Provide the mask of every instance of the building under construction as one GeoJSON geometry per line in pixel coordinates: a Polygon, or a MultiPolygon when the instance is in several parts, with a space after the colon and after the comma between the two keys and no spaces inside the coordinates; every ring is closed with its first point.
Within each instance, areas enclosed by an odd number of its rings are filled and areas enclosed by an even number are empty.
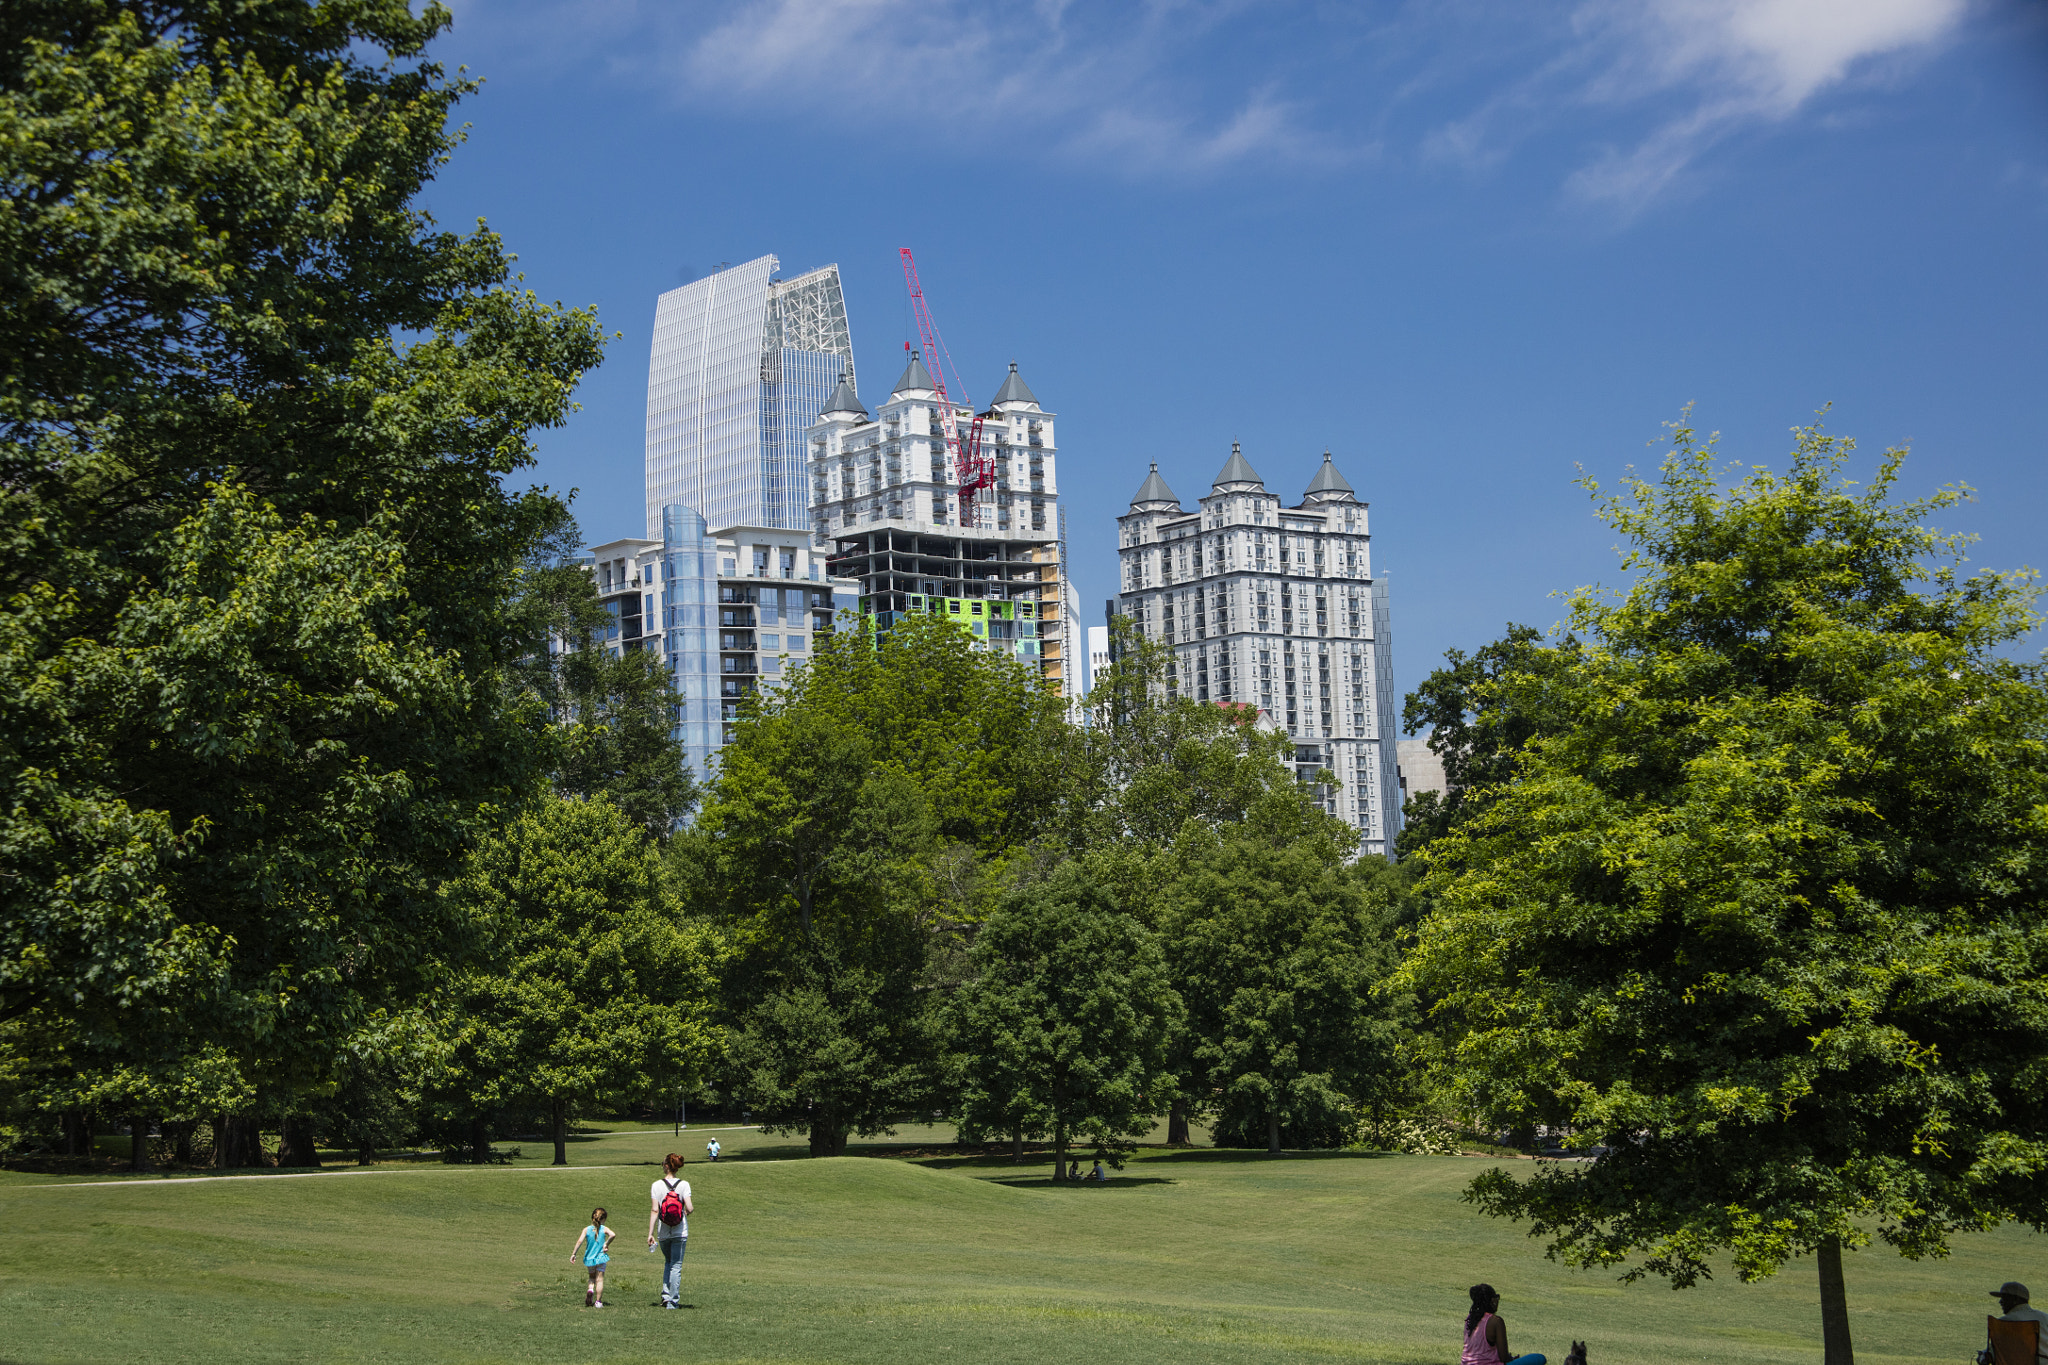
{"type": "Polygon", "coordinates": [[[829,556],[830,576],[860,583],[863,607],[883,629],[905,612],[934,612],[958,623],[985,646],[1033,664],[1067,696],[1079,698],[1086,681],[1076,600],[1066,574],[1055,465],[1054,414],[1044,410],[1013,364],[988,409],[978,412],[941,388],[915,350],[893,390],[871,418],[847,376],[827,401],[809,435],[813,535],[829,556]],[[948,440],[946,417],[977,428],[984,486],[961,492],[973,475],[963,468],[958,437],[948,440]]]}

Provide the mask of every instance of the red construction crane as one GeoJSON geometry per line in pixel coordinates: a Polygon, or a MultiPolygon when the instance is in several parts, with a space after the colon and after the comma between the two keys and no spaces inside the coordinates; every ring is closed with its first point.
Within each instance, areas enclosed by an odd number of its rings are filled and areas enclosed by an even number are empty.
{"type": "Polygon", "coordinates": [[[982,416],[976,414],[963,441],[955,414],[955,401],[973,413],[963,380],[946,352],[925,300],[911,249],[899,249],[911,303],[919,329],[927,367],[938,392],[943,433],[947,452],[959,480],[960,525],[965,529],[975,526],[975,500],[977,491],[996,487],[994,459],[981,454],[982,416]],[[952,370],[954,388],[948,389],[946,370],[952,370]]]}

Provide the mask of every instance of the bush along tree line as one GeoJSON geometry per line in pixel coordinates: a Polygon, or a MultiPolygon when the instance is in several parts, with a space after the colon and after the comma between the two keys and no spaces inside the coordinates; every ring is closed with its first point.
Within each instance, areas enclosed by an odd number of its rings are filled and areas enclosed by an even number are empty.
{"type": "Polygon", "coordinates": [[[1444,763],[1448,790],[1411,801],[1396,864],[1368,858],[1291,772],[1287,742],[1246,711],[1172,696],[1161,649],[1126,630],[1079,723],[1033,674],[934,619],[840,633],[742,713],[715,775],[688,774],[670,735],[672,696],[656,659],[591,647],[596,606],[565,497],[519,485],[536,430],[560,423],[605,341],[592,314],[535,300],[489,228],[445,230],[417,202],[459,137],[449,116],[471,86],[424,55],[448,13],[391,0],[233,5],[52,0],[0,10],[0,271],[0,1125],[14,1154],[89,1154],[96,1134],[125,1127],[133,1161],[308,1164],[411,1146],[488,1161],[502,1139],[542,1131],[562,1162],[575,1118],[710,1097],[829,1156],[911,1114],[950,1117],[964,1140],[1120,1160],[1155,1125],[1272,1150],[1426,1132],[1438,1113],[1528,1146],[1540,1126],[1602,1153],[1590,1164],[1479,1172],[1468,1195],[1486,1213],[1524,1221],[1567,1264],[1690,1285],[1720,1267],[1751,1279],[1812,1259],[1828,1365],[1851,1360],[1844,1254],[1880,1241],[1906,1257],[1941,1256],[1960,1232],[2048,1220],[2048,929],[2043,919],[2048,693],[2015,648],[2040,625],[2030,578],[1964,570],[1961,541],[1927,525],[1963,493],[1895,503],[1901,453],[1851,486],[1848,442],[1803,428],[1788,468],[1725,479],[1683,424],[1659,475],[1589,492],[1630,548],[1625,589],[1574,595],[1567,636],[1516,627],[1432,675],[1406,705],[1444,763]]]}

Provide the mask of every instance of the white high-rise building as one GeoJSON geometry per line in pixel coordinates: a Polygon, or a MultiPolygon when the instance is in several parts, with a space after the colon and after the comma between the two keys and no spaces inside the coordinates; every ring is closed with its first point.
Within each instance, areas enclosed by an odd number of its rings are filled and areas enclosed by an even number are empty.
{"type": "MultiPolygon", "coordinates": [[[[1064,570],[1064,538],[1057,498],[1055,415],[1043,409],[1013,363],[982,418],[982,448],[995,462],[996,487],[978,493],[972,524],[962,524],[957,494],[961,473],[947,448],[938,388],[915,351],[888,397],[870,418],[849,375],[833,392],[809,433],[812,527],[819,546],[830,546],[831,573],[862,583],[862,607],[883,630],[907,612],[939,613],[957,621],[983,644],[1031,664],[1070,699],[1081,695],[1085,672],[1077,596],[1064,570]]],[[[974,421],[977,413],[956,401],[953,416],[962,430],[974,421]]]]}
{"type": "Polygon", "coordinates": [[[1391,856],[1401,810],[1386,579],[1372,574],[1367,511],[1326,453],[1300,504],[1283,507],[1233,443],[1231,456],[1194,514],[1185,511],[1154,465],[1119,524],[1121,588],[1115,609],[1174,652],[1170,689],[1200,702],[1252,704],[1293,739],[1296,772],[1305,779],[1327,767],[1342,785],[1323,796],[1325,807],[1359,829],[1361,852],[1391,856]]]}
{"type": "Polygon", "coordinates": [[[850,333],[837,266],[828,265],[784,281],[775,277],[779,262],[769,254],[659,296],[650,356],[645,444],[646,534],[652,540],[662,536],[662,509],[679,504],[693,509],[712,527],[746,526],[807,530],[811,524],[805,436],[841,377],[854,374],[850,333]]]}

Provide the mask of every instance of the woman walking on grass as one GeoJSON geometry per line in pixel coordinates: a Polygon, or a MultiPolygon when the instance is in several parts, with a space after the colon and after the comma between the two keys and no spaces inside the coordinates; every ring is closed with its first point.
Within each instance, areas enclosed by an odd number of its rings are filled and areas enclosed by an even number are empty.
{"type": "Polygon", "coordinates": [[[572,1260],[580,1254],[587,1271],[586,1307],[605,1307],[602,1299],[605,1267],[610,1260],[608,1246],[617,1233],[606,1226],[607,1210],[599,1206],[591,1213],[591,1223],[580,1234],[571,1252],[572,1260]]]}
{"type": "Polygon", "coordinates": [[[1492,1286],[1483,1283],[1469,1287],[1471,1307],[1465,1320],[1462,1365],[1546,1365],[1546,1356],[1536,1353],[1510,1358],[1505,1323],[1497,1314],[1501,1297],[1492,1286]]]}
{"type": "Polygon", "coordinates": [[[694,1212],[689,1183],[679,1177],[686,1160],[680,1154],[671,1153],[664,1160],[664,1176],[655,1180],[650,1188],[651,1205],[648,1229],[648,1246],[651,1251],[659,1245],[664,1257],[661,1297],[661,1308],[668,1309],[680,1308],[680,1275],[687,1244],[689,1214],[694,1212]]]}

